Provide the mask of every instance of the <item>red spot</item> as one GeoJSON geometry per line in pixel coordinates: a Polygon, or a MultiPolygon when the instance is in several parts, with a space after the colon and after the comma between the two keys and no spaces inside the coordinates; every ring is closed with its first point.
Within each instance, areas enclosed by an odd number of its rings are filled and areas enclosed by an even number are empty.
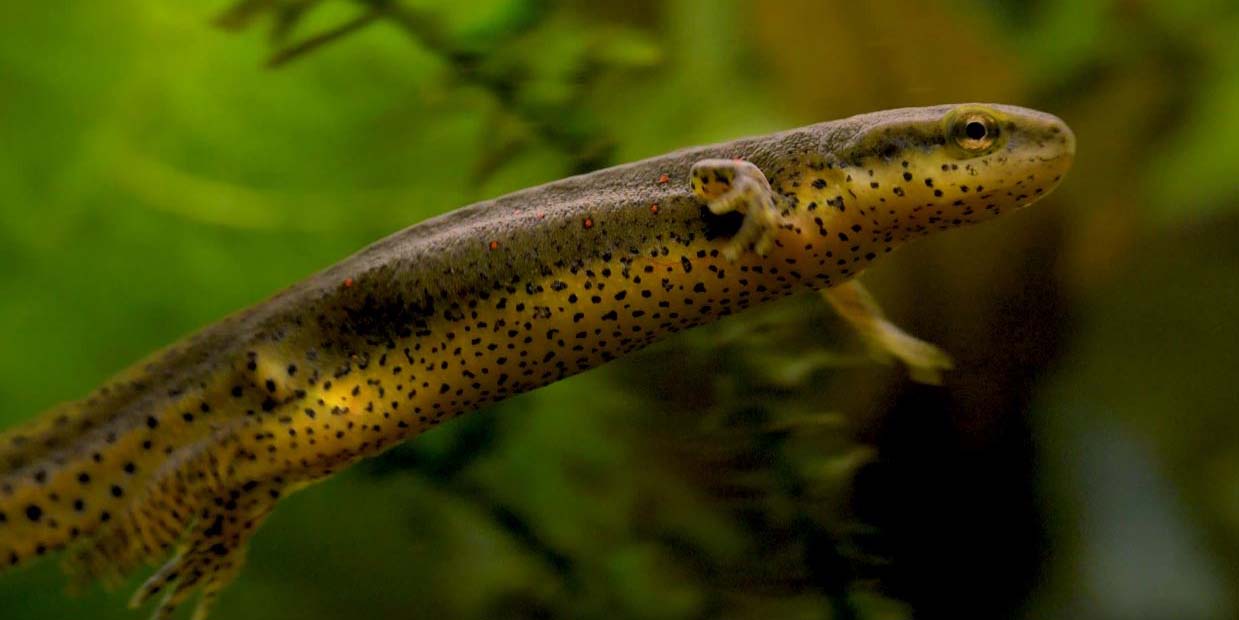
{"type": "Polygon", "coordinates": [[[350,277],[351,278],[348,278],[344,279],[343,283],[342,283],[345,288],[351,288],[354,284],[354,279],[350,277]]]}
{"type": "Polygon", "coordinates": [[[660,208],[658,204],[654,203],[650,205],[650,211],[653,215],[658,213],[660,208]]]}
{"type": "Polygon", "coordinates": [[[669,175],[665,174],[661,174],[658,180],[659,185],[660,184],[664,184],[669,183],[670,179],[669,175]]]}
{"type": "Polygon", "coordinates": [[[594,224],[592,218],[586,217],[583,222],[584,229],[591,229],[594,224]]]}
{"type": "Polygon", "coordinates": [[[494,240],[493,240],[489,242],[488,246],[491,251],[496,251],[499,247],[499,242],[494,240]]]}

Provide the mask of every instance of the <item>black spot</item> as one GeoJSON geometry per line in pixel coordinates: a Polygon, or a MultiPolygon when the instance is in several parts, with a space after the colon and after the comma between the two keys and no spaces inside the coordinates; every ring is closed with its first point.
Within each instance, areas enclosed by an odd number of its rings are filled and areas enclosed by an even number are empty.
{"type": "Polygon", "coordinates": [[[202,532],[207,537],[214,537],[222,535],[223,531],[223,517],[221,515],[216,517],[211,526],[202,532]]]}
{"type": "MultiPolygon", "coordinates": [[[[407,301],[400,292],[380,299],[368,294],[360,303],[343,306],[346,319],[339,328],[364,338],[379,342],[398,340],[411,334],[410,326],[425,321],[434,315],[433,301],[428,299],[424,302],[407,301]]],[[[450,318],[458,318],[454,315],[450,318]]]]}
{"type": "Polygon", "coordinates": [[[43,512],[39,506],[33,504],[26,507],[25,512],[28,519],[33,522],[37,522],[41,519],[43,512]]]}
{"type": "Polygon", "coordinates": [[[733,236],[737,233],[744,221],[745,217],[743,213],[735,211],[719,215],[712,213],[707,206],[702,205],[700,211],[705,227],[704,233],[706,240],[712,240],[718,238],[728,238],[733,236]]]}

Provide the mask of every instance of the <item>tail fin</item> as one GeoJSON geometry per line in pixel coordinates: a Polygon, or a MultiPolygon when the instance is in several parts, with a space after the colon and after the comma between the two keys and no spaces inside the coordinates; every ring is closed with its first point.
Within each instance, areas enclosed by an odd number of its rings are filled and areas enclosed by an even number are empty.
{"type": "Polygon", "coordinates": [[[134,366],[85,399],[56,407],[24,426],[0,434],[0,572],[56,550],[73,548],[67,562],[76,576],[112,578],[166,554],[190,525],[210,476],[192,481],[185,472],[201,466],[210,441],[239,417],[229,414],[236,404],[227,391],[239,379],[230,346],[219,334],[206,333],[163,351],[134,366]]]}
{"type": "MultiPolygon", "coordinates": [[[[223,350],[220,329],[208,331],[157,352],[115,376],[83,400],[58,405],[24,425],[0,433],[0,483],[26,469],[35,469],[41,460],[62,466],[86,448],[96,435],[122,432],[130,422],[144,417],[157,416],[187,398],[188,386],[194,385],[196,376],[218,367],[219,352],[211,351],[212,346],[223,350]]],[[[205,385],[199,380],[196,387],[203,389],[205,385]]]]}
{"type": "Polygon", "coordinates": [[[96,428],[107,425],[122,411],[132,396],[130,385],[118,382],[99,390],[86,400],[61,404],[22,426],[0,433],[0,481],[33,464],[58,452],[72,451],[71,445],[96,428]]]}
{"type": "Polygon", "coordinates": [[[281,478],[247,481],[234,479],[236,460],[255,456],[241,449],[240,433],[270,401],[269,378],[260,388],[258,374],[269,371],[235,334],[251,331],[254,316],[241,314],[143,361],[82,401],[60,405],[23,427],[0,434],[0,572],[56,550],[66,549],[65,570],[77,584],[96,579],[110,585],[143,564],[156,563],[171,554],[173,558],[144,585],[132,601],[136,606],[162,591],[165,595],[154,616],[163,620],[192,593],[202,593],[194,618],[204,618],[215,596],[240,570],[248,539],[282,495],[293,488],[281,478]]]}

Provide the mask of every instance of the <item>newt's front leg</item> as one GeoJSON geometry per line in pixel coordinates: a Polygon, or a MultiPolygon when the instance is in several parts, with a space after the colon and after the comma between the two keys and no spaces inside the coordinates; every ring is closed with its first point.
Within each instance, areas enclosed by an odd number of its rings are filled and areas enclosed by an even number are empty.
{"type": "Polygon", "coordinates": [[[744,222],[723,252],[725,258],[733,262],[745,251],[751,248],[764,257],[772,248],[777,231],[782,222],[779,200],[772,190],[768,180],[757,166],[745,160],[707,159],[696,162],[691,169],[692,188],[696,196],[704,201],[712,213],[719,215],[735,211],[745,215],[744,222]]]}
{"type": "Polygon", "coordinates": [[[853,327],[870,346],[872,353],[879,359],[887,360],[894,357],[908,367],[911,380],[933,385],[942,385],[942,372],[954,368],[950,356],[934,345],[911,336],[887,320],[878,304],[863,286],[854,279],[832,288],[822,290],[821,294],[830,303],[837,313],[853,327]]]}
{"type": "MultiPolygon", "coordinates": [[[[692,187],[696,196],[705,201],[712,213],[721,214],[736,211],[746,215],[743,224],[724,251],[725,258],[733,261],[750,248],[764,256],[770,249],[782,220],[779,198],[772,190],[768,180],[756,165],[743,160],[707,159],[695,163],[691,170],[692,187]]],[[[820,292],[837,313],[859,333],[879,360],[897,359],[908,367],[911,378],[916,382],[937,385],[942,384],[942,372],[954,367],[950,357],[935,346],[911,336],[887,320],[878,304],[859,282],[854,279],[820,292]]]]}

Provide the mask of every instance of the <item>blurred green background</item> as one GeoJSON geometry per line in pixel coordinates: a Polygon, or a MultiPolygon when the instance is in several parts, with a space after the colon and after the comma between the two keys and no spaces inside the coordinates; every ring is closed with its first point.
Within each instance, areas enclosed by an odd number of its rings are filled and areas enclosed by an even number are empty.
{"type": "MultiPolygon", "coordinates": [[[[220,619],[457,618],[1184,618],[1239,618],[1239,33],[1239,4],[1224,1],[1032,0],[924,2],[468,0],[267,0],[229,1],[113,0],[109,2],[5,2],[0,8],[0,257],[7,292],[0,300],[0,426],[16,425],[58,401],[77,397],[143,354],[314,272],[389,232],[471,202],[576,173],[681,148],[892,107],[978,100],[1034,106],[1063,116],[1079,135],[1077,167],[1050,199],[1019,215],[919,242],[871,270],[864,278],[898,323],[953,353],[959,366],[942,389],[909,384],[899,370],[868,363],[861,346],[813,297],[791,299],[669,340],[645,352],[461,420],[288,499],[257,535],[247,569],[216,610],[220,619]]],[[[68,598],[54,560],[0,577],[0,619],[138,618],[123,606],[133,586],[68,598]]]]}

